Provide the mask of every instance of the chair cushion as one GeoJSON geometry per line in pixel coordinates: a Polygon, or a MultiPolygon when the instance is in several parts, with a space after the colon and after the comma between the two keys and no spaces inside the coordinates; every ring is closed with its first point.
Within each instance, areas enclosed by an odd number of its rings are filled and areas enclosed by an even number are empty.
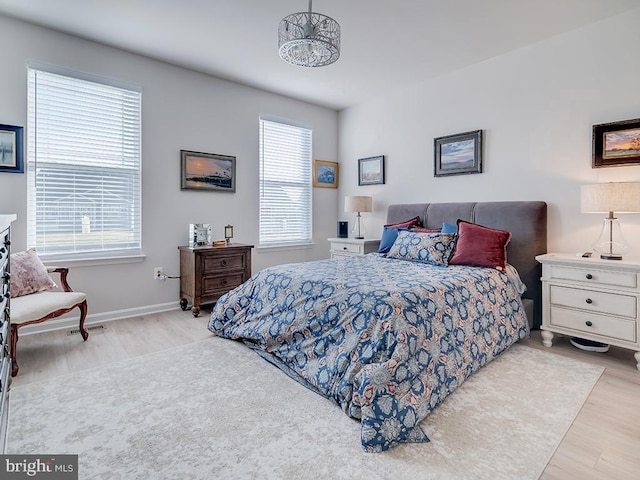
{"type": "Polygon", "coordinates": [[[11,299],[10,309],[11,324],[18,324],[43,318],[51,313],[61,309],[68,309],[81,303],[86,300],[86,294],[79,292],[71,292],[43,291],[45,292],[34,293],[11,299]]]}
{"type": "Polygon", "coordinates": [[[12,254],[10,260],[11,276],[11,297],[19,297],[24,295],[56,288],[56,285],[49,275],[47,269],[40,260],[34,248],[25,251],[12,254]]]}

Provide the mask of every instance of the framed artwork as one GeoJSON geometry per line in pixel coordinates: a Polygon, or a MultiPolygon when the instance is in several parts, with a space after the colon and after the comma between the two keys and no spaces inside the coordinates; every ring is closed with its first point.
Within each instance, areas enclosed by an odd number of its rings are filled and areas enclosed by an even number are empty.
{"type": "Polygon", "coordinates": [[[640,165],[640,119],[635,119],[611,123],[596,125],[593,126],[592,148],[592,167],[596,168],[613,166],[640,165]]]}
{"type": "Polygon", "coordinates": [[[181,190],[191,189],[196,190],[235,192],[236,184],[236,157],[223,155],[181,150],[181,190]]]}
{"type": "Polygon", "coordinates": [[[13,173],[24,173],[23,145],[23,126],[0,125],[0,173],[4,172],[13,173]]]}
{"type": "Polygon", "coordinates": [[[358,159],[358,185],[366,185],[385,184],[384,155],[358,159]]]}
{"type": "Polygon", "coordinates": [[[337,188],[338,186],[339,163],[335,162],[319,160],[314,160],[313,181],[313,187],[332,188],[337,188]]]}
{"type": "Polygon", "coordinates": [[[482,173],[482,130],[476,130],[459,134],[440,137],[434,139],[434,177],[444,176],[467,174],[482,173]]]}

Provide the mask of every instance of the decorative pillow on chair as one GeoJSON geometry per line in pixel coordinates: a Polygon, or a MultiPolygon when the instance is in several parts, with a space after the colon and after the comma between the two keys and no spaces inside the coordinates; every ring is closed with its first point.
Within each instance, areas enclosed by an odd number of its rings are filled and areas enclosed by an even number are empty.
{"type": "Polygon", "coordinates": [[[450,257],[455,245],[455,235],[436,233],[422,233],[410,231],[400,230],[397,238],[386,257],[442,266],[447,266],[450,257]]]}
{"type": "Polygon", "coordinates": [[[506,249],[511,237],[511,232],[494,229],[471,223],[462,220],[458,220],[458,238],[453,256],[449,262],[452,265],[463,265],[495,268],[502,271],[506,269],[507,255],[506,249]]]}
{"type": "Polygon", "coordinates": [[[32,248],[27,251],[11,254],[10,260],[11,282],[11,297],[18,297],[20,296],[56,288],[56,285],[49,275],[46,268],[37,255],[36,250],[32,248]]]}
{"type": "Polygon", "coordinates": [[[377,253],[387,253],[395,241],[398,233],[399,229],[411,228],[420,225],[421,221],[419,216],[418,216],[406,221],[394,224],[390,224],[384,225],[381,241],[377,253]]]}

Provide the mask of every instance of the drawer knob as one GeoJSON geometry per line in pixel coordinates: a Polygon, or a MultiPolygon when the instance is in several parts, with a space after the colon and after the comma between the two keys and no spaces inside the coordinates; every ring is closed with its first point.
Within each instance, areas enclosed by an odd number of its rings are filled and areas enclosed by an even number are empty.
{"type": "Polygon", "coordinates": [[[347,249],[346,245],[344,248],[343,246],[343,250],[347,250],[347,249]]]}
{"type": "Polygon", "coordinates": [[[221,284],[223,285],[227,285],[228,282],[227,279],[222,279],[221,284]]]}
{"type": "Polygon", "coordinates": [[[593,300],[589,298],[587,298],[586,301],[587,304],[592,304],[593,302],[593,300]]]}
{"type": "Polygon", "coordinates": [[[227,265],[227,260],[225,259],[223,259],[220,263],[221,266],[226,267],[227,265]]]}
{"type": "Polygon", "coordinates": [[[591,321],[586,321],[585,324],[590,327],[594,325],[593,324],[591,321]]]}
{"type": "Polygon", "coordinates": [[[586,279],[590,279],[589,280],[593,279],[593,275],[591,274],[586,274],[586,279]]]}

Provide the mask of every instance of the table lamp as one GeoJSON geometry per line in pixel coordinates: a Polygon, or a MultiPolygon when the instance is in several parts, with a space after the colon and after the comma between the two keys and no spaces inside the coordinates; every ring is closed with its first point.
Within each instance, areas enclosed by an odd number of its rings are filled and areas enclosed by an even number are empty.
{"type": "Polygon", "coordinates": [[[629,250],[629,245],[624,241],[619,222],[614,213],[640,213],[640,183],[622,182],[607,183],[587,185],[581,185],[581,213],[608,213],[608,217],[604,218],[602,230],[599,237],[592,245],[594,251],[599,252],[602,259],[613,260],[622,260],[622,254],[629,250]]]}
{"type": "Polygon", "coordinates": [[[345,212],[353,213],[357,212],[356,224],[353,230],[354,238],[359,239],[364,239],[364,230],[361,225],[361,212],[372,212],[372,196],[347,196],[345,199],[345,212]]]}

